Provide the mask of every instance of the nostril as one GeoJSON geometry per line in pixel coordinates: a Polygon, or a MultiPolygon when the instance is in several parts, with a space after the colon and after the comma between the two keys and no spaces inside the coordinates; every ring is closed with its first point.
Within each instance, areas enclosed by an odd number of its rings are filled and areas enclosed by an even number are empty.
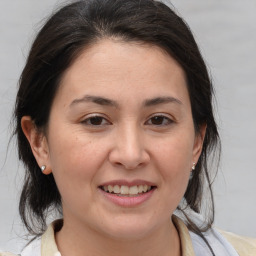
{"type": "Polygon", "coordinates": [[[114,162],[116,163],[112,163],[117,167],[121,167],[128,170],[132,170],[137,169],[145,165],[145,163],[141,162],[138,164],[136,162],[130,163],[132,162],[128,163],[114,162]]]}
{"type": "Polygon", "coordinates": [[[128,170],[132,170],[145,165],[150,161],[150,157],[143,147],[134,146],[134,147],[129,146],[126,147],[117,147],[112,150],[109,155],[109,161],[114,165],[118,167],[122,166],[124,168],[128,170]]]}

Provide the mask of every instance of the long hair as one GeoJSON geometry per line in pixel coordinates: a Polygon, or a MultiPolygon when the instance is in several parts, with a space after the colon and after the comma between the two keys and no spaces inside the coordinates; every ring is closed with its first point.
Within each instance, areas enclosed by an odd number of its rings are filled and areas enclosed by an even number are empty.
{"type": "Polygon", "coordinates": [[[15,134],[17,135],[19,158],[23,161],[26,172],[19,207],[21,218],[30,233],[39,234],[45,230],[48,213],[53,211],[62,212],[61,203],[61,198],[52,174],[46,176],[42,174],[33,155],[29,144],[21,129],[21,118],[26,115],[30,116],[37,128],[42,131],[47,126],[50,110],[62,76],[83,50],[101,40],[105,38],[117,38],[126,42],[140,42],[160,47],[180,64],[186,75],[187,84],[191,105],[195,130],[197,133],[202,125],[207,125],[206,133],[202,152],[192,179],[190,180],[184,196],[185,208],[187,207],[200,214],[202,206],[204,189],[208,188],[210,192],[209,211],[205,228],[197,227],[183,208],[178,207],[186,215],[189,228],[197,234],[211,227],[214,217],[214,210],[210,174],[208,166],[210,154],[215,150],[219,140],[217,128],[213,113],[212,101],[213,95],[213,87],[204,61],[188,25],[171,9],[163,3],[155,0],[87,0],[85,1],[78,1],[65,6],[52,15],[39,32],[32,46],[25,66],[20,78],[15,110],[15,134]]]}

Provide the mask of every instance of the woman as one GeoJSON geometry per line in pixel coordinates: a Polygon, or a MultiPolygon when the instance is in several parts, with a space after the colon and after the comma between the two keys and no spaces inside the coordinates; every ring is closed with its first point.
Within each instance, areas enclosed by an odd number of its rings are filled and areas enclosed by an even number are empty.
{"type": "Polygon", "coordinates": [[[154,0],[91,0],[76,2],[61,9],[49,19],[39,33],[32,47],[25,67],[21,76],[15,111],[19,155],[26,168],[26,176],[20,200],[20,215],[29,232],[37,237],[22,251],[21,256],[36,255],[48,256],[59,255],[173,255],[255,255],[255,241],[216,231],[212,226],[214,215],[208,159],[219,143],[218,133],[212,110],[212,98],[213,90],[205,64],[189,29],[182,19],[164,4],[154,0]],[[200,212],[205,188],[210,191],[209,215],[204,223],[196,214],[200,212]],[[57,212],[61,219],[55,221],[47,227],[47,218],[57,212]],[[177,217],[174,211],[182,217],[177,217]]]}

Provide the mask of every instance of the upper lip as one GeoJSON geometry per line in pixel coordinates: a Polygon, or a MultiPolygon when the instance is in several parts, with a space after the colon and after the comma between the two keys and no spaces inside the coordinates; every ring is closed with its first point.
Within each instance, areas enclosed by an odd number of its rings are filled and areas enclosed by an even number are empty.
{"type": "Polygon", "coordinates": [[[123,185],[130,187],[133,186],[144,185],[153,186],[151,187],[156,186],[156,184],[152,182],[140,179],[135,179],[137,180],[130,180],[132,181],[124,180],[113,180],[102,183],[99,187],[111,185],[113,186],[116,185],[122,186],[123,185]]]}

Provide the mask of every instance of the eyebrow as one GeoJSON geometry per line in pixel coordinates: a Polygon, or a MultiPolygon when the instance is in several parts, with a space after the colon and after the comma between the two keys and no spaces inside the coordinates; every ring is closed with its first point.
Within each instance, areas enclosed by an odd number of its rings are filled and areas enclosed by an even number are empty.
{"type": "MultiPolygon", "coordinates": [[[[100,105],[105,106],[109,106],[117,108],[119,108],[119,104],[115,101],[102,97],[98,96],[86,95],[85,96],[79,99],[75,99],[70,105],[70,107],[71,107],[80,103],[84,103],[91,102],[100,105]]],[[[143,106],[148,107],[157,105],[162,104],[173,103],[182,104],[182,102],[176,98],[172,97],[155,97],[157,98],[147,99],[143,102],[143,106]]]]}
{"type": "Polygon", "coordinates": [[[172,103],[176,103],[182,105],[182,102],[176,98],[172,97],[156,97],[156,98],[145,100],[143,105],[147,107],[152,106],[153,106],[161,104],[172,103]]]}
{"type": "Polygon", "coordinates": [[[90,102],[95,103],[99,105],[108,106],[110,106],[118,108],[118,104],[114,101],[106,98],[97,96],[85,95],[85,96],[79,99],[75,99],[70,105],[70,107],[76,105],[80,103],[85,103],[90,102]]]}

